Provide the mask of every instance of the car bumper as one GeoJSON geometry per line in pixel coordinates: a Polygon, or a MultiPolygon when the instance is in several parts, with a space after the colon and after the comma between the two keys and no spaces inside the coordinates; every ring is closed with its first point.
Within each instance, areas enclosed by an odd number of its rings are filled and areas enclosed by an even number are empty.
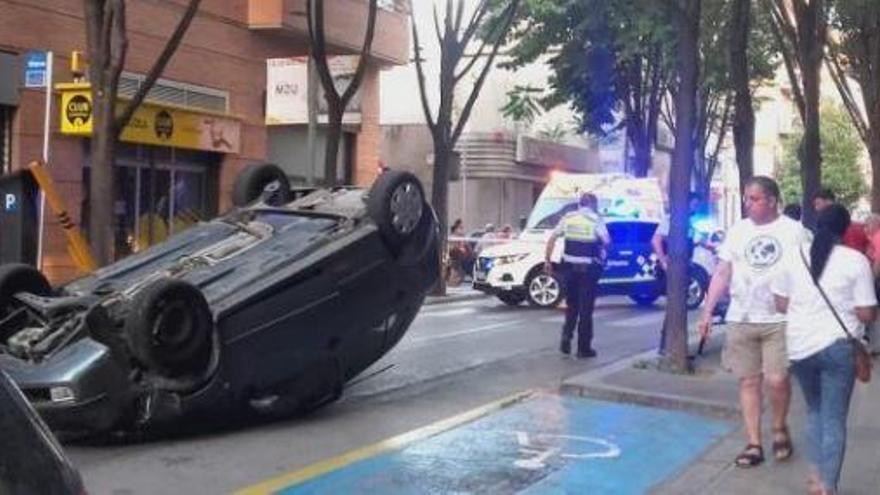
{"type": "Polygon", "coordinates": [[[124,369],[113,357],[107,347],[91,339],[83,339],[65,348],[45,362],[36,364],[25,362],[8,355],[0,355],[0,365],[16,383],[35,408],[52,429],[65,431],[78,430],[100,431],[112,428],[129,408],[131,401],[131,388],[124,369]],[[66,390],[65,397],[58,397],[57,391],[66,390]]]}

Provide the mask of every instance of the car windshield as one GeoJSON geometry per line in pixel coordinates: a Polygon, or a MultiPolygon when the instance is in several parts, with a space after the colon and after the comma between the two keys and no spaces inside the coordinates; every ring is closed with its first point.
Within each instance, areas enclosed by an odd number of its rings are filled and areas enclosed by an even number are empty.
{"type": "Polygon", "coordinates": [[[554,229],[564,215],[577,209],[577,204],[575,200],[571,198],[546,198],[538,201],[535,205],[526,224],[528,229],[554,229]]]}

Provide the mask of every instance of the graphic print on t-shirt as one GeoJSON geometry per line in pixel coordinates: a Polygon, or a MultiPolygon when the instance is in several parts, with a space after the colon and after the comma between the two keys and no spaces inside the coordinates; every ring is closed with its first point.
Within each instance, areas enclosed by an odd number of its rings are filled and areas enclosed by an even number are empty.
{"type": "Polygon", "coordinates": [[[762,235],[749,240],[745,250],[745,257],[746,261],[751,268],[757,270],[761,270],[772,267],[780,258],[782,254],[782,247],[778,239],[770,236],[762,235]]]}

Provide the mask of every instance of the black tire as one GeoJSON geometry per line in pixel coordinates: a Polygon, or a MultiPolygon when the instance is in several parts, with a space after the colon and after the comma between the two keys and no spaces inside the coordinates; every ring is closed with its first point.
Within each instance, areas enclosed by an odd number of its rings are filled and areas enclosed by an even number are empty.
{"type": "Polygon", "coordinates": [[[278,205],[286,203],[291,196],[290,185],[287,177],[283,170],[274,164],[252,164],[244,168],[236,178],[232,194],[232,201],[235,206],[243,207],[261,198],[266,187],[273,182],[278,182],[279,189],[277,194],[273,194],[271,204],[278,205]]]}
{"type": "Polygon", "coordinates": [[[688,310],[693,310],[698,308],[703,302],[706,296],[710,279],[708,273],[701,267],[692,265],[689,270],[689,280],[686,292],[686,306],[688,310]]]}
{"type": "Polygon", "coordinates": [[[376,224],[380,234],[387,245],[394,250],[399,249],[417,230],[422,221],[424,216],[430,214],[429,208],[426,203],[423,188],[416,176],[409,172],[390,170],[381,174],[376,180],[369,192],[367,203],[368,213],[376,224]]]}
{"type": "Polygon", "coordinates": [[[211,362],[214,343],[214,328],[212,315],[207,302],[199,289],[183,281],[172,279],[161,279],[151,284],[135,295],[129,314],[124,325],[124,331],[133,356],[144,365],[161,375],[172,378],[200,376],[206,373],[211,362]]]}
{"type": "Polygon", "coordinates": [[[653,293],[642,293],[638,294],[629,294],[630,299],[634,301],[637,305],[642,306],[652,306],[656,301],[659,297],[659,294],[653,293]]]}
{"type": "Polygon", "coordinates": [[[13,263],[0,266],[0,320],[9,314],[14,305],[12,298],[14,294],[21,292],[25,292],[40,296],[50,296],[52,292],[51,286],[48,281],[42,273],[30,265],[13,263]]]}
{"type": "Polygon", "coordinates": [[[513,292],[504,292],[497,294],[497,298],[507,305],[512,306],[517,306],[521,304],[526,299],[525,295],[513,292]]]}
{"type": "Polygon", "coordinates": [[[564,292],[563,283],[556,272],[549,274],[539,269],[532,271],[526,279],[526,299],[531,306],[542,308],[553,308],[559,305],[562,301],[564,297],[564,292]]]}

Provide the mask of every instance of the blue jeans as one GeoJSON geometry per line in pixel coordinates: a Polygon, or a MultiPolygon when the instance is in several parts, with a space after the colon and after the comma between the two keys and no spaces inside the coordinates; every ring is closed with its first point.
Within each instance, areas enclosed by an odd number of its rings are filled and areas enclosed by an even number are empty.
{"type": "Polygon", "coordinates": [[[800,384],[807,406],[807,453],[811,462],[817,469],[826,488],[836,490],[838,483],[846,447],[846,425],[850,402],[854,385],[854,355],[852,345],[847,339],[841,339],[817,353],[804,359],[791,362],[791,370],[800,384]]]}

